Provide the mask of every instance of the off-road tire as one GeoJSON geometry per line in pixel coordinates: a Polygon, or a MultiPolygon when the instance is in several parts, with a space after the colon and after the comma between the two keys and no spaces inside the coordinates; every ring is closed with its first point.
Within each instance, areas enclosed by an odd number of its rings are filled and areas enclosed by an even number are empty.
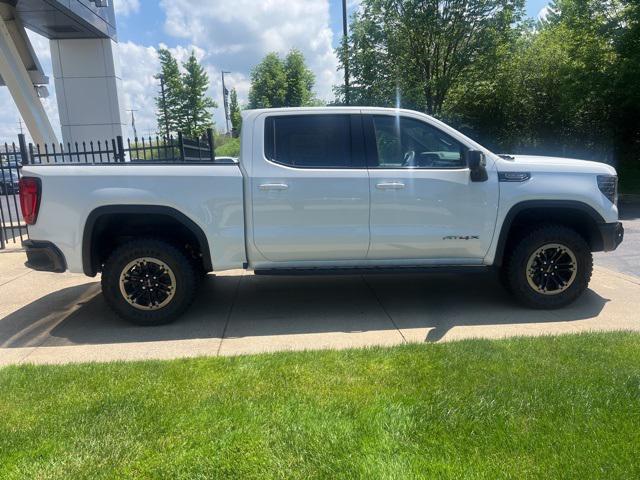
{"type": "Polygon", "coordinates": [[[530,308],[539,309],[555,309],[563,307],[575,301],[587,288],[592,275],[593,265],[592,255],[588,244],[582,236],[572,229],[559,225],[547,225],[536,228],[517,241],[513,243],[513,249],[508,253],[501,275],[508,284],[510,293],[519,301],[530,308]],[[542,293],[532,288],[528,279],[527,264],[537,250],[548,244],[558,244],[563,246],[572,253],[576,261],[575,277],[566,290],[552,295],[542,293]]]}
{"type": "Polygon", "coordinates": [[[149,326],[163,325],[173,321],[186,311],[194,299],[199,281],[193,263],[183,251],[170,243],[160,240],[143,238],[130,241],[120,246],[112,252],[104,264],[102,274],[102,289],[106,302],[121,318],[138,325],[149,326]],[[142,310],[133,306],[125,297],[121,291],[121,276],[125,267],[135,260],[144,258],[158,259],[169,267],[175,279],[173,296],[166,305],[154,310],[142,310]]]}

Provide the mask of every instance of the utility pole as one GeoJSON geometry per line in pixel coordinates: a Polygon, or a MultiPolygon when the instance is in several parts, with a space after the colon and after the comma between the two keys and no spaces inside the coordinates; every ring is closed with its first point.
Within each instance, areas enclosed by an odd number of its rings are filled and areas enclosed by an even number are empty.
{"type": "Polygon", "coordinates": [[[342,0],[343,24],[343,47],[344,69],[344,79],[345,97],[345,101],[346,105],[350,105],[350,87],[349,70],[348,47],[348,36],[347,13],[347,4],[346,0],[342,0]]]}
{"type": "Polygon", "coordinates": [[[23,128],[22,121],[20,118],[18,120],[20,133],[22,136],[23,132],[23,128]]]}
{"type": "Polygon", "coordinates": [[[226,130],[227,135],[230,135],[230,120],[228,100],[229,91],[227,89],[225,85],[225,74],[229,74],[232,72],[226,71],[221,71],[222,77],[223,100],[224,110],[225,112],[226,130]]]}
{"type": "Polygon", "coordinates": [[[165,122],[165,127],[166,141],[169,141],[170,136],[169,121],[167,110],[167,106],[166,99],[164,84],[164,74],[159,74],[156,78],[160,79],[161,92],[163,103],[163,110],[165,122]]]}
{"type": "Polygon", "coordinates": [[[137,142],[138,137],[137,135],[137,131],[136,127],[135,120],[134,112],[139,110],[135,109],[129,109],[126,111],[131,112],[131,124],[133,129],[134,137],[134,138],[137,142]]]}

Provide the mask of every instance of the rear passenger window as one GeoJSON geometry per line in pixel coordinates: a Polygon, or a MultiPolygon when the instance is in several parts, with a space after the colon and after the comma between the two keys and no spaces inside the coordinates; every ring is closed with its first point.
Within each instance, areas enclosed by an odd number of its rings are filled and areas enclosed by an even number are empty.
{"type": "Polygon", "coordinates": [[[268,117],[265,122],[265,156],[271,161],[288,166],[302,168],[354,168],[351,127],[352,115],[330,115],[312,115],[278,116],[268,117]]]}

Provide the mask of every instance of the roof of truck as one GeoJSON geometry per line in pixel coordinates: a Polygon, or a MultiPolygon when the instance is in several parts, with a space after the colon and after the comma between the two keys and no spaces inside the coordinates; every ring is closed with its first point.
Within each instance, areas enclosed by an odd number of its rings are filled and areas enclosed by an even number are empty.
{"type": "Polygon", "coordinates": [[[242,111],[243,117],[252,118],[265,113],[273,114],[284,113],[358,113],[362,112],[373,113],[408,113],[425,115],[424,113],[412,110],[369,106],[320,106],[318,107],[289,107],[279,108],[257,109],[250,109],[242,111]]]}

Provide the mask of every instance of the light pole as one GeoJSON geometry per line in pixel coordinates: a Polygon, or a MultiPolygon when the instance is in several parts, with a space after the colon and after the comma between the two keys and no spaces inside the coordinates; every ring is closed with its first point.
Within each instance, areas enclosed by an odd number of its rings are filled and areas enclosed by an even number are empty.
{"type": "Polygon", "coordinates": [[[135,120],[134,112],[139,110],[135,109],[129,109],[126,111],[131,112],[131,123],[133,130],[135,142],[138,138],[137,135],[137,131],[136,127],[135,120]]]}
{"type": "Polygon", "coordinates": [[[169,141],[170,134],[169,125],[169,120],[167,111],[167,107],[165,91],[164,82],[164,74],[159,74],[155,77],[160,80],[161,92],[162,97],[163,109],[165,124],[165,130],[166,136],[165,141],[169,141]]]}
{"type": "Polygon", "coordinates": [[[225,114],[226,128],[227,135],[230,135],[230,127],[229,122],[230,118],[229,114],[228,95],[228,91],[225,85],[225,74],[229,74],[232,72],[226,71],[221,71],[222,77],[223,101],[225,114]]]}
{"type": "Polygon", "coordinates": [[[348,36],[347,13],[347,5],[346,0],[342,0],[343,24],[343,42],[344,74],[345,101],[346,105],[350,105],[350,87],[349,70],[348,47],[348,36]]]}

